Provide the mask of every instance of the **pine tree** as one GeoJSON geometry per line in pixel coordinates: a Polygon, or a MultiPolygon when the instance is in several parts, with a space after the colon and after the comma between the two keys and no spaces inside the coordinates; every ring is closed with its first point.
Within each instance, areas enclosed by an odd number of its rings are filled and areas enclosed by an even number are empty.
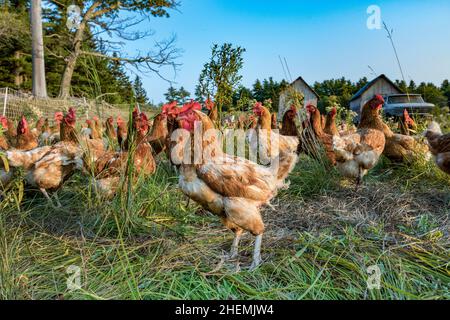
{"type": "Polygon", "coordinates": [[[170,103],[175,101],[179,104],[183,104],[187,101],[191,94],[182,86],[180,89],[177,89],[172,86],[170,86],[164,95],[166,99],[166,101],[170,103]]]}
{"type": "Polygon", "coordinates": [[[31,43],[30,26],[27,8],[27,1],[15,0],[17,1],[8,1],[0,7],[0,87],[11,87],[16,89],[31,90],[31,43]]]}
{"type": "Polygon", "coordinates": [[[134,88],[136,102],[143,105],[148,104],[149,101],[146,90],[144,89],[143,84],[140,77],[138,76],[136,76],[133,86],[134,88]]]}

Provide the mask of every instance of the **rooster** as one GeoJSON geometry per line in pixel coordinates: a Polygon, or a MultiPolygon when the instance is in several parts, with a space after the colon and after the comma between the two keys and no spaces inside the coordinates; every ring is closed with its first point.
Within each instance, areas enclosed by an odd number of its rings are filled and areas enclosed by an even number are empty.
{"type": "Polygon", "coordinates": [[[178,111],[177,102],[174,102],[167,104],[162,107],[162,112],[155,117],[151,132],[149,136],[148,140],[151,145],[154,152],[155,156],[165,151],[170,150],[170,135],[175,129],[175,121],[178,111]]]}
{"type": "Polygon", "coordinates": [[[123,117],[118,116],[117,121],[117,137],[119,146],[122,151],[125,148],[125,144],[127,140],[128,129],[127,124],[122,118],[123,117]]]}
{"type": "MultiPolygon", "coordinates": [[[[290,185],[284,182],[293,170],[298,160],[298,147],[300,142],[298,137],[280,135],[278,132],[272,132],[272,118],[269,110],[262,105],[262,103],[256,103],[253,110],[254,114],[259,118],[259,123],[258,130],[264,130],[257,135],[259,142],[259,147],[263,146],[265,150],[264,154],[269,156],[273,160],[277,160],[279,164],[278,178],[279,182],[278,186],[286,188],[290,185]],[[274,150],[272,147],[272,142],[277,141],[278,139],[278,150],[274,150]]],[[[294,123],[290,125],[295,125],[295,121],[294,123]]]]}
{"type": "Polygon", "coordinates": [[[92,165],[101,157],[105,154],[106,147],[105,147],[108,143],[105,139],[104,141],[96,129],[98,129],[94,122],[90,120],[86,120],[88,126],[87,130],[89,134],[87,135],[82,132],[81,137],[77,135],[77,139],[80,146],[84,152],[84,159],[85,163],[92,165]]]}
{"type": "Polygon", "coordinates": [[[60,124],[60,133],[61,141],[55,145],[37,148],[30,151],[22,151],[12,150],[7,152],[7,158],[11,167],[24,169],[26,173],[26,181],[28,185],[38,188],[48,200],[53,207],[53,203],[48,192],[54,192],[54,196],[57,203],[57,207],[62,207],[56,193],[61,187],[65,181],[71,177],[76,170],[81,170],[83,165],[82,157],[83,153],[82,149],[78,146],[77,135],[75,129],[76,119],[75,110],[71,108],[60,124]]]}
{"type": "Polygon", "coordinates": [[[172,145],[171,136],[174,131],[178,129],[178,124],[176,120],[178,113],[182,109],[178,108],[176,101],[163,106],[161,114],[156,117],[149,139],[149,141],[154,151],[155,155],[157,155],[162,152],[166,150],[166,155],[172,165],[170,151],[172,149],[172,145]]]}
{"type": "Polygon", "coordinates": [[[110,117],[106,120],[105,125],[106,131],[106,135],[110,142],[115,141],[117,137],[116,130],[115,132],[114,125],[114,118],[112,117],[110,117]]]}
{"type": "MultiPolygon", "coordinates": [[[[12,152],[17,152],[28,151],[33,150],[38,147],[38,142],[36,136],[32,134],[28,126],[28,123],[24,116],[18,123],[17,130],[17,134],[12,143],[14,148],[6,148],[3,150],[8,150],[12,152]]],[[[14,168],[10,168],[10,170],[6,170],[1,161],[0,164],[0,189],[4,190],[7,186],[12,180],[14,176],[14,168]]],[[[41,153],[33,153],[33,154],[29,163],[26,163],[22,166],[27,169],[36,161],[38,156],[41,153]]],[[[46,153],[45,149],[43,152],[46,153]]]]}
{"type": "Polygon", "coordinates": [[[7,137],[6,133],[8,129],[8,122],[6,117],[2,116],[0,116],[0,150],[8,150],[10,146],[10,143],[8,138],[7,137]]]}
{"type": "Polygon", "coordinates": [[[327,158],[333,166],[336,164],[335,154],[333,148],[333,136],[324,132],[322,125],[322,120],[323,118],[318,108],[313,105],[307,105],[306,108],[308,119],[303,122],[303,130],[300,137],[299,151],[308,155],[317,160],[320,159],[321,152],[320,147],[324,150],[327,158]]]}
{"type": "Polygon", "coordinates": [[[86,122],[87,125],[89,130],[89,138],[91,139],[100,140],[102,139],[102,135],[97,124],[96,124],[95,120],[93,120],[87,119],[86,122]]]}
{"type": "Polygon", "coordinates": [[[49,125],[49,120],[45,118],[44,125],[44,126],[42,130],[42,133],[39,138],[40,145],[52,145],[60,141],[60,133],[61,129],[60,127],[63,120],[64,116],[63,112],[56,112],[54,115],[54,119],[55,125],[51,127],[49,125]]]}
{"type": "Polygon", "coordinates": [[[238,117],[237,128],[240,130],[256,129],[258,125],[258,119],[254,114],[248,115],[247,115],[244,113],[238,117]]]}
{"type": "Polygon", "coordinates": [[[385,146],[386,140],[383,132],[377,129],[376,123],[381,121],[380,111],[384,103],[383,97],[377,95],[363,106],[361,117],[361,123],[357,132],[346,136],[333,136],[333,147],[337,164],[337,168],[344,177],[356,179],[356,188],[358,189],[364,176],[377,164],[385,146]]]}
{"type": "Polygon", "coordinates": [[[37,139],[43,132],[44,125],[45,123],[45,119],[42,117],[40,117],[37,121],[34,129],[32,129],[33,136],[34,135],[37,139]]]}
{"type": "Polygon", "coordinates": [[[399,129],[401,134],[403,135],[410,136],[411,132],[415,132],[417,130],[417,126],[415,122],[410,116],[406,108],[403,113],[403,115],[399,120],[399,129]]]}
{"type": "MultiPolygon", "coordinates": [[[[204,135],[202,141],[203,150],[211,150],[200,164],[180,163],[180,170],[179,185],[184,194],[201,205],[206,210],[220,217],[223,225],[235,233],[235,237],[229,258],[237,258],[239,241],[244,231],[248,231],[256,237],[253,256],[253,262],[250,269],[255,270],[261,263],[261,243],[265,227],[261,215],[260,210],[264,205],[268,205],[277,193],[277,170],[264,167],[244,159],[223,153],[221,143],[215,134],[207,134],[214,129],[214,125],[209,117],[199,111],[198,105],[192,104],[182,108],[178,118],[180,127],[188,132],[193,133],[195,122],[201,122],[204,135]]],[[[185,148],[191,146],[189,137],[183,136],[178,139],[177,150],[173,154],[185,154],[185,148]]]]}
{"type": "Polygon", "coordinates": [[[100,119],[96,116],[94,116],[93,119],[94,126],[96,131],[98,135],[98,136],[93,139],[101,139],[103,136],[103,125],[100,119]]]}
{"type": "Polygon", "coordinates": [[[339,132],[336,125],[337,110],[338,109],[334,108],[327,114],[326,119],[326,121],[324,129],[324,133],[329,135],[334,136],[339,135],[339,132]]]}
{"type": "Polygon", "coordinates": [[[38,141],[36,137],[31,131],[29,127],[28,123],[25,117],[23,115],[21,119],[18,123],[17,128],[17,134],[15,138],[14,148],[20,150],[24,151],[28,151],[37,148],[39,144],[38,141]]]}
{"type": "Polygon", "coordinates": [[[283,117],[282,122],[282,126],[280,132],[281,135],[285,136],[298,137],[299,135],[299,131],[295,122],[295,120],[297,117],[297,110],[295,106],[296,105],[292,105],[288,111],[286,111],[283,117]]]}
{"type": "Polygon", "coordinates": [[[3,133],[6,139],[9,143],[10,145],[14,144],[16,136],[17,136],[17,130],[15,130],[15,127],[13,121],[4,116],[3,116],[1,117],[0,118],[0,122],[2,123],[2,127],[5,129],[6,129],[3,133]]]}
{"type": "Polygon", "coordinates": [[[386,140],[385,148],[383,154],[392,161],[401,162],[410,161],[416,159],[420,156],[424,156],[426,159],[429,155],[429,148],[417,138],[399,134],[394,134],[393,132],[380,116],[378,117],[366,118],[361,120],[359,127],[370,127],[374,129],[382,131],[384,133],[386,140]]]}
{"type": "Polygon", "coordinates": [[[275,130],[279,129],[277,118],[276,112],[275,114],[274,112],[271,117],[271,127],[274,131],[275,130]]]}
{"type": "Polygon", "coordinates": [[[450,134],[443,135],[440,125],[436,122],[432,122],[429,126],[427,130],[424,134],[427,140],[431,152],[435,158],[435,161],[438,167],[445,173],[450,174],[450,134]]]}
{"type": "Polygon", "coordinates": [[[156,116],[154,120],[150,135],[149,136],[148,141],[152,147],[155,156],[159,155],[166,150],[167,144],[166,142],[169,136],[167,125],[167,114],[161,113],[156,116]]]}
{"type": "Polygon", "coordinates": [[[153,152],[150,145],[146,140],[146,135],[149,129],[149,124],[147,116],[143,113],[139,114],[136,109],[133,113],[133,117],[128,137],[129,141],[123,145],[128,149],[118,152],[110,152],[106,153],[95,162],[94,170],[95,184],[96,190],[106,198],[112,198],[116,193],[119,187],[120,181],[126,172],[129,161],[131,158],[133,162],[133,169],[134,179],[137,179],[141,174],[145,177],[154,174],[156,170],[156,164],[153,157],[153,152]]]}
{"type": "Polygon", "coordinates": [[[210,99],[207,99],[205,102],[205,107],[208,111],[208,115],[213,123],[216,125],[218,124],[219,120],[219,115],[217,107],[214,102],[210,99]]]}

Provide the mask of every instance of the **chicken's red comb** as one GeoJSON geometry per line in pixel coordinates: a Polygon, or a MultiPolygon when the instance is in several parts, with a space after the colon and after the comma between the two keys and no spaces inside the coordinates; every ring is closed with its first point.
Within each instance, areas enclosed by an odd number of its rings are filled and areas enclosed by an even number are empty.
{"type": "Polygon", "coordinates": [[[23,115],[20,121],[19,120],[19,124],[23,125],[25,129],[27,126],[28,128],[28,123],[24,115],[23,115]]]}
{"type": "Polygon", "coordinates": [[[384,98],[379,94],[378,93],[375,97],[376,99],[383,103],[384,103],[384,98]]]}
{"type": "Polygon", "coordinates": [[[21,119],[18,123],[17,128],[17,134],[22,134],[26,133],[26,132],[28,128],[28,123],[24,115],[21,119]]]}
{"type": "Polygon", "coordinates": [[[314,112],[316,108],[314,105],[310,104],[309,103],[306,107],[306,110],[310,112],[314,112]]]}
{"type": "Polygon", "coordinates": [[[163,105],[162,110],[162,114],[167,115],[175,114],[177,111],[177,102],[176,101],[163,105]]]}
{"type": "Polygon", "coordinates": [[[257,102],[255,103],[253,108],[255,109],[259,109],[263,107],[263,104],[261,102],[257,102]]]}
{"type": "Polygon", "coordinates": [[[7,129],[8,127],[8,121],[6,117],[4,116],[0,116],[0,123],[4,129],[7,129]]]}
{"type": "Polygon", "coordinates": [[[74,124],[76,120],[76,116],[75,109],[73,108],[69,108],[69,110],[67,114],[64,118],[65,122],[69,124],[74,124]]]}
{"type": "Polygon", "coordinates": [[[334,117],[335,116],[337,115],[337,108],[335,107],[333,107],[330,112],[330,115],[334,117]]]}
{"type": "Polygon", "coordinates": [[[253,109],[253,113],[259,115],[262,113],[262,109],[263,105],[261,102],[256,102],[254,105],[253,109]]]}
{"type": "Polygon", "coordinates": [[[195,110],[199,111],[202,109],[201,104],[195,101],[191,100],[191,102],[184,104],[182,108],[177,112],[180,114],[185,113],[189,111],[193,111],[195,110]]]}
{"type": "Polygon", "coordinates": [[[141,120],[146,121],[147,123],[148,119],[148,118],[146,114],[142,112],[140,115],[141,120]]]}

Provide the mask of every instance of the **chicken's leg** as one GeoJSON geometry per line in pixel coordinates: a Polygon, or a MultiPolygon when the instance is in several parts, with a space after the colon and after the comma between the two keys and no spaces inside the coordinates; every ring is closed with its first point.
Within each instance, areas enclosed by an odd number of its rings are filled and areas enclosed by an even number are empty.
{"type": "Polygon", "coordinates": [[[243,232],[243,230],[239,230],[235,232],[235,236],[231,249],[229,258],[231,259],[235,259],[238,255],[239,242],[240,242],[243,232]]]}
{"type": "Polygon", "coordinates": [[[358,192],[362,183],[362,178],[363,180],[362,176],[361,167],[359,170],[359,174],[356,180],[355,192],[358,192]]]}
{"type": "Polygon", "coordinates": [[[255,240],[254,250],[253,259],[252,265],[250,267],[250,271],[253,271],[257,269],[261,263],[261,252],[260,254],[262,239],[262,234],[260,235],[258,235],[255,240]]]}
{"type": "Polygon", "coordinates": [[[52,200],[51,201],[51,197],[50,197],[47,192],[44,188],[40,188],[41,193],[45,196],[53,208],[54,207],[55,207],[52,200]]]}

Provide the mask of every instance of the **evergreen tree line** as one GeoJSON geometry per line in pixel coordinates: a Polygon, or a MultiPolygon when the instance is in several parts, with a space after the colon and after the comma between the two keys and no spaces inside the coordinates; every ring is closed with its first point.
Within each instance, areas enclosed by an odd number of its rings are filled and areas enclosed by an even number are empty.
{"type": "MultiPolygon", "coordinates": [[[[0,3],[0,87],[8,87],[30,93],[32,87],[31,79],[32,75],[31,42],[29,9],[30,5],[30,0],[11,0],[0,3]]],[[[72,80],[71,95],[76,97],[97,98],[115,104],[129,103],[135,101],[145,105],[149,102],[141,79],[138,75],[132,80],[127,73],[124,64],[119,60],[104,59],[100,56],[86,55],[79,58],[75,68],[72,80]]],[[[70,30],[66,27],[67,19],[66,6],[43,6],[45,60],[47,88],[49,97],[57,97],[60,90],[61,78],[65,64],[64,58],[70,47],[70,30]]],[[[88,36],[83,42],[83,50],[103,54],[105,50],[101,38],[95,36],[88,30],[88,36]]],[[[64,0],[60,3],[69,4],[72,1],[64,0]]],[[[113,57],[118,55],[114,52],[113,57]]]]}
{"type": "MultiPolygon", "coordinates": [[[[260,80],[256,80],[250,88],[240,85],[237,90],[233,93],[233,104],[228,106],[227,110],[235,110],[244,111],[241,104],[243,100],[252,101],[256,100],[262,102],[272,100],[272,111],[278,111],[280,93],[290,84],[284,80],[279,82],[270,77],[269,79],[260,80]]],[[[327,80],[320,82],[315,82],[313,88],[320,97],[319,107],[324,110],[330,97],[335,97],[337,104],[348,109],[352,96],[367,84],[369,80],[365,77],[355,82],[344,78],[327,80]]],[[[420,94],[424,97],[425,101],[432,103],[439,107],[450,107],[450,87],[449,80],[444,80],[440,86],[430,83],[423,82],[418,85],[413,81],[406,85],[404,81],[396,80],[395,82],[403,92],[413,94],[420,94]]],[[[191,98],[191,93],[187,91],[183,86],[179,90],[171,86],[165,95],[167,102],[176,101],[183,103],[187,101],[191,98]]],[[[248,104],[244,103],[244,109],[248,110],[248,104]]]]}

